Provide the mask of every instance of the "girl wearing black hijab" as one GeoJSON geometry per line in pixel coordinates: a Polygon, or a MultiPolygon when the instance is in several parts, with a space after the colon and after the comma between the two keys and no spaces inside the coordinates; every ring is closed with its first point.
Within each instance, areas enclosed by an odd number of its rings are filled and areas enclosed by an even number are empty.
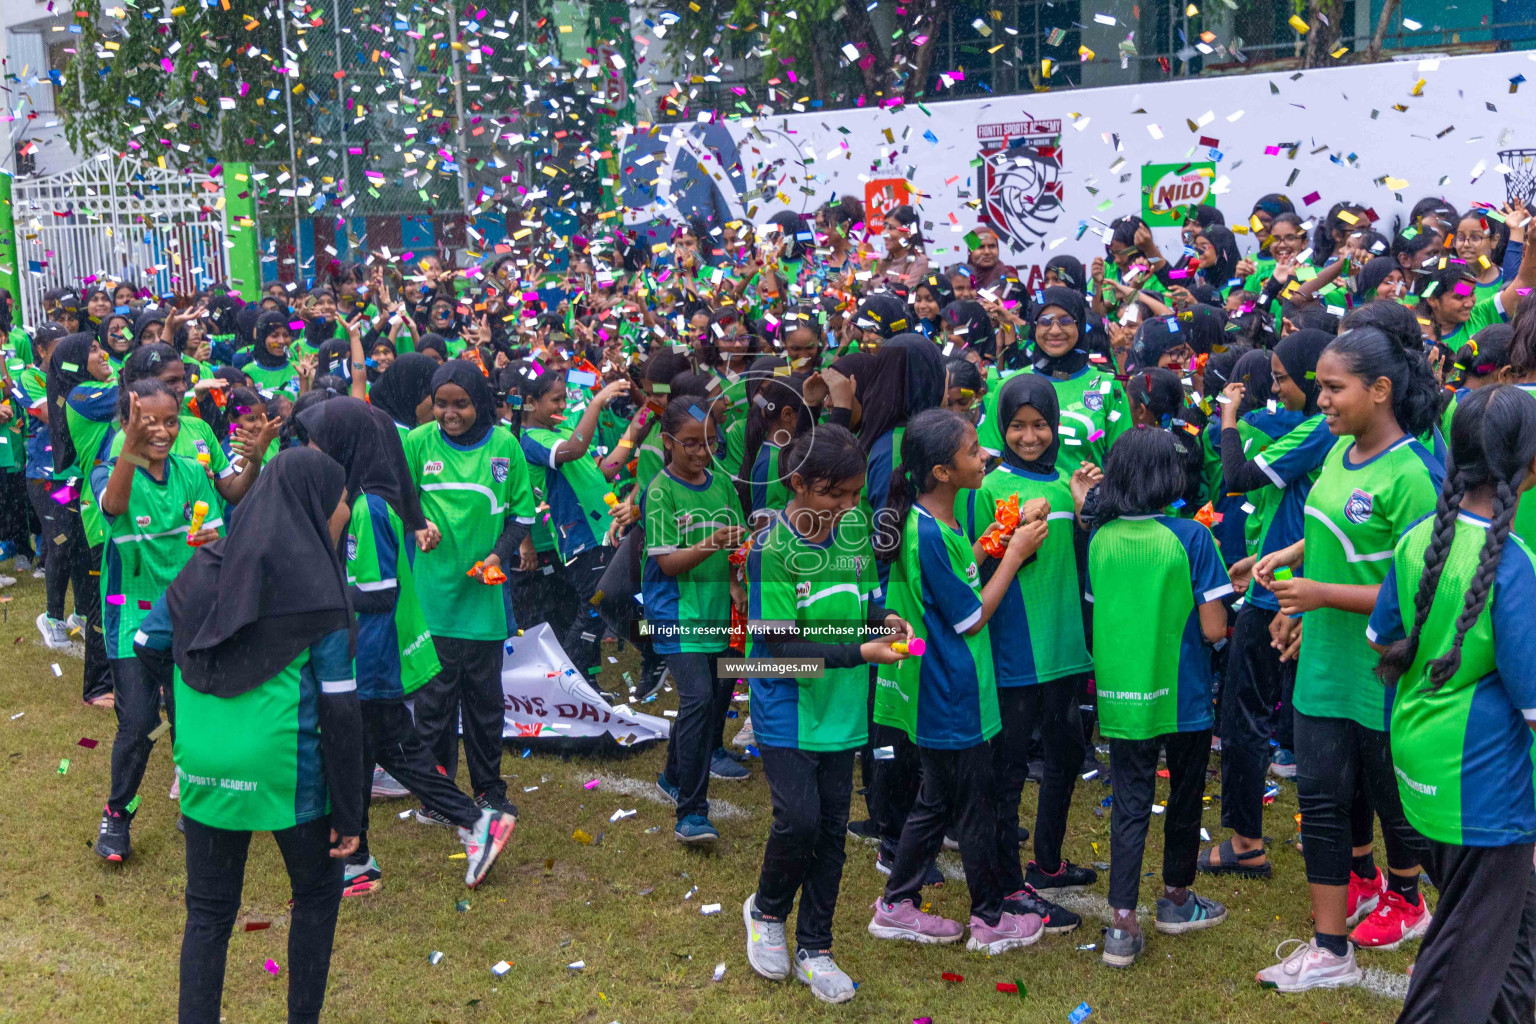
{"type": "Polygon", "coordinates": [[[1075,256],[1062,255],[1053,258],[1046,264],[1044,275],[1047,286],[1069,288],[1086,294],[1088,283],[1087,275],[1082,263],[1075,256]]]}
{"type": "Polygon", "coordinates": [[[289,1021],[317,1021],[323,1004],[341,890],[342,860],[356,849],[362,814],[362,732],[353,666],[356,630],[348,599],[345,569],[336,551],[348,521],[344,469],[319,451],[294,448],[275,457],[233,515],[228,536],[202,546],[169,587],[166,598],[177,670],[175,754],[185,826],[187,918],[181,952],[179,1018],[184,1024],[218,1021],[230,934],[240,907],[251,832],[271,831],[282,853],[294,896],[288,949],[289,1021]]]}
{"type": "MultiPolygon", "coordinates": [[[[1004,382],[996,404],[1003,441],[1002,462],[987,475],[981,489],[967,494],[965,508],[958,510],[971,538],[978,540],[996,518],[997,504],[1016,498],[1023,513],[1020,530],[1031,531],[1033,548],[993,614],[992,646],[1003,732],[994,746],[994,772],[1002,880],[1011,913],[1040,913],[1051,932],[1070,931],[1081,922],[1077,915],[1041,897],[1035,890],[1092,885],[1097,875],[1062,858],[1062,844],[1076,776],[1083,763],[1085,745],[1077,695],[1093,665],[1085,641],[1074,546],[1083,499],[1102,474],[1093,465],[1080,465],[1068,476],[1056,467],[1062,441],[1058,393],[1049,378],[1033,373],[1017,373],[1004,382]],[[1025,779],[1030,734],[1037,725],[1044,744],[1045,762],[1034,832],[1035,857],[1026,870],[1020,864],[1018,808],[1025,779]]],[[[988,558],[982,571],[985,580],[999,563],[988,558]]]]}
{"type": "Polygon", "coordinates": [[[374,408],[382,410],[390,416],[403,440],[405,435],[417,426],[433,421],[430,382],[440,363],[430,356],[417,352],[409,352],[398,356],[370,388],[369,399],[374,408]]]}
{"type": "Polygon", "coordinates": [[[526,465],[517,437],[498,426],[494,388],[476,366],[463,360],[450,360],[436,371],[430,384],[435,422],[410,431],[404,442],[405,457],[428,526],[416,534],[420,552],[413,565],[418,591],[442,671],[415,693],[416,730],[450,779],[456,775],[459,743],[454,727],[461,712],[466,757],[475,798],[483,805],[516,816],[500,774],[503,718],[501,680],[503,644],[516,631],[503,566],[532,566],[536,559],[528,529],[534,522],[535,506],[526,465]]]}
{"type": "MultiPolygon", "coordinates": [[[[1301,540],[1307,492],[1336,440],[1317,407],[1316,361],[1334,337],[1320,330],[1300,330],[1284,338],[1269,356],[1271,385],[1275,399],[1288,415],[1267,420],[1256,410],[1245,423],[1255,434],[1239,428],[1239,412],[1250,387],[1263,388],[1262,371],[1245,380],[1241,371],[1260,351],[1245,356],[1217,401],[1221,408],[1222,493],[1244,493],[1253,508],[1244,532],[1251,539],[1244,559],[1232,566],[1233,579],[1250,578],[1253,561],[1301,540]]],[[[1280,612],[1276,597],[1253,579],[1236,618],[1228,658],[1228,676],[1217,729],[1222,741],[1222,823],[1233,835],[1200,855],[1200,871],[1266,877],[1272,873],[1263,849],[1262,813],[1264,780],[1271,763],[1269,743],[1275,707],[1282,699],[1282,668],[1268,629],[1280,612]]],[[[1293,767],[1288,697],[1278,727],[1277,773],[1293,767]]]]}
{"type": "Polygon", "coordinates": [[[449,358],[448,340],[441,335],[434,333],[427,333],[422,335],[417,339],[415,347],[416,352],[425,354],[439,365],[446,363],[449,358]]]}
{"type": "Polygon", "coordinates": [[[443,773],[418,735],[404,700],[441,672],[418,594],[413,564],[415,531],[425,527],[397,430],[388,415],[355,398],[342,397],[318,404],[298,415],[310,445],[336,460],[346,472],[346,498],[351,513],[341,552],[347,572],[349,596],[358,618],[356,675],[363,729],[363,815],[358,849],[345,861],[342,882],[343,895],[362,895],[378,887],[382,873],[367,844],[367,823],[373,767],[376,763],[423,802],[422,815],[435,823],[457,825],[468,859],[467,885],[474,887],[483,879],[513,831],[515,817],[479,807],[443,773]]]}
{"type": "MultiPolygon", "coordinates": [[[[87,480],[93,468],[106,458],[119,391],[107,382],[112,375],[104,350],[92,333],[75,333],[58,340],[49,359],[46,388],[55,478],[87,480]]],[[[66,486],[70,494],[66,507],[70,524],[68,548],[77,609],[83,608],[86,616],[72,615],[70,625],[81,630],[85,646],[83,696],[85,703],[109,709],[114,706],[110,668],[101,631],[103,608],[99,587],[102,552],[107,529],[95,499],[87,490],[66,486]]]]}
{"type": "Polygon", "coordinates": [[[287,313],[269,310],[258,314],[253,329],[252,360],[241,367],[262,391],[272,392],[283,391],[296,398],[300,392],[298,368],[289,357],[288,350],[295,340],[287,313]]]}
{"type": "MultiPolygon", "coordinates": [[[[1083,292],[1067,287],[1049,287],[1035,293],[1027,315],[1032,337],[1030,372],[1049,379],[1057,391],[1062,421],[1061,469],[1068,475],[1084,462],[1100,466],[1112,442],[1131,426],[1130,412],[1123,389],[1113,376],[1090,363],[1090,326],[1083,292]]],[[[989,388],[987,414],[979,428],[980,444],[989,452],[1001,455],[1003,446],[993,395],[1001,392],[996,386],[989,388]]]]}

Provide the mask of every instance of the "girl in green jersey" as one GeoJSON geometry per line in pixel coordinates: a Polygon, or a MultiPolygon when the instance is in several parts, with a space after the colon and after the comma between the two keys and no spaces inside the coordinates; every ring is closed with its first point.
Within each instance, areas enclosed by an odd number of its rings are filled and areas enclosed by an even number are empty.
{"type": "Polygon", "coordinates": [[[1530,548],[1511,532],[1516,502],[1536,479],[1536,399],[1514,387],[1496,386],[1472,393],[1456,412],[1451,435],[1452,468],[1433,516],[1420,522],[1399,543],[1371,616],[1368,637],[1383,654],[1378,672],[1396,691],[1392,709],[1392,746],[1400,796],[1410,822],[1429,842],[1428,862],[1441,897],[1420,951],[1399,1023],[1522,1021],[1536,1000],[1536,985],[1525,963],[1536,921],[1536,883],[1530,868],[1536,832],[1536,796],[1532,780],[1532,728],[1536,726],[1536,635],[1529,627],[1529,610],[1536,601],[1536,573],[1530,548]]]}
{"type": "Polygon", "coordinates": [[[1302,833],[1316,937],[1258,975],[1260,984],[1288,992],[1350,984],[1361,978],[1351,945],[1393,947],[1423,934],[1431,919],[1417,888],[1425,842],[1407,822],[1398,796],[1387,731],[1387,698],[1375,679],[1376,657],[1365,641],[1366,618],[1374,607],[1396,542],[1412,523],[1432,510],[1444,469],[1414,437],[1430,428],[1439,410],[1439,387],[1420,348],[1408,349],[1376,327],[1347,330],[1326,349],[1317,362],[1318,404],[1330,431],[1343,439],[1330,452],[1306,500],[1303,540],[1258,561],[1255,578],[1275,595],[1285,619],[1275,621],[1276,642],[1286,656],[1300,643],[1294,703],[1298,795],[1302,813],[1302,833]],[[1389,873],[1381,904],[1348,935],[1351,840],[1350,811],[1358,779],[1362,780],[1385,834],[1389,873]],[[1306,576],[1275,577],[1282,566],[1306,576]]]}
{"type": "Polygon", "coordinates": [[[288,314],[276,311],[265,311],[257,317],[253,330],[252,360],[241,367],[259,389],[265,392],[284,391],[291,397],[297,397],[300,391],[298,366],[289,358],[289,347],[294,344],[294,337],[291,331],[288,314]]]}

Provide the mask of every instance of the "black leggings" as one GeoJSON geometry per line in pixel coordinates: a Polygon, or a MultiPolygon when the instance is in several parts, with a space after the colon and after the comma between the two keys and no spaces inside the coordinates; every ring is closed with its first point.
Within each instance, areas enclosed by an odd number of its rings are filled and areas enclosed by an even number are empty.
{"type": "Polygon", "coordinates": [[[79,529],[78,498],[71,503],[59,503],[51,496],[64,485],[50,480],[27,480],[27,495],[40,525],[40,544],[45,574],[46,614],[57,621],[65,618],[65,599],[71,580],[75,575],[76,611],[83,612],[80,597],[83,585],[83,567],[77,569],[70,556],[73,534],[79,529]]]}
{"type": "Polygon", "coordinates": [[[480,817],[480,808],[458,788],[453,778],[440,771],[432,753],[419,737],[411,714],[402,701],[387,700],[381,701],[360,701],[364,742],[362,762],[365,774],[363,789],[364,809],[363,826],[356,854],[350,859],[352,863],[366,863],[370,853],[368,846],[368,812],[371,802],[371,778],[373,766],[377,764],[421,801],[427,809],[440,813],[460,827],[473,827],[480,817]]]}
{"type": "Polygon", "coordinates": [[[449,780],[456,779],[459,745],[459,727],[462,727],[464,751],[473,793],[491,800],[504,799],[507,787],[500,773],[503,749],[504,699],[501,685],[502,641],[432,636],[441,667],[439,674],[414,692],[414,710],[417,733],[449,780]]]}
{"type": "Polygon", "coordinates": [[[1020,800],[1028,772],[1027,749],[1031,731],[1038,725],[1045,752],[1045,767],[1038,800],[1034,835],[1035,862],[1049,874],[1059,870],[1068,811],[1084,752],[1077,697],[1080,681],[1075,675],[1040,684],[998,688],[1002,731],[992,742],[994,753],[994,779],[997,789],[998,844],[1005,890],[1010,894],[1024,888],[1018,833],[1020,800]]]}
{"type": "Polygon", "coordinates": [[[786,921],[797,893],[801,898],[795,933],[798,947],[814,951],[831,950],[833,917],[845,860],[845,836],[852,785],[853,751],[818,752],[763,746],[761,753],[773,807],[773,818],[764,853],[756,904],[760,913],[786,921]]]}
{"type": "Polygon", "coordinates": [[[733,680],[716,678],[716,663],[721,653],[684,652],[664,655],[679,697],[678,715],[672,726],[664,772],[666,779],[679,789],[676,815],[678,822],[691,815],[708,816],[707,796],[710,765],[720,738],[733,691],[733,680]]]}
{"type": "Polygon", "coordinates": [[[87,624],[84,634],[83,700],[87,701],[111,693],[113,688],[111,665],[106,653],[103,629],[103,609],[99,587],[102,562],[103,546],[86,547],[83,529],[77,526],[79,545],[71,545],[72,561],[71,574],[76,580],[77,603],[85,603],[87,624]]]}
{"type": "Polygon", "coordinates": [[[32,526],[32,513],[29,506],[28,483],[21,469],[0,471],[0,541],[11,541],[14,545],[14,556],[32,558],[35,553],[31,542],[32,526]]]}
{"type": "Polygon", "coordinates": [[[1164,809],[1163,885],[1173,888],[1188,887],[1196,876],[1205,775],[1210,753],[1211,732],[1207,729],[1196,732],[1173,733],[1145,740],[1110,739],[1110,753],[1114,790],[1111,820],[1111,861],[1109,903],[1115,910],[1132,910],[1137,907],[1146,841],[1155,793],[1159,755],[1164,749],[1170,778],[1169,800],[1164,809]]]}
{"type": "Polygon", "coordinates": [[[1240,836],[1255,840],[1262,838],[1263,795],[1271,757],[1269,741],[1275,725],[1275,709],[1281,695],[1281,666],[1267,630],[1276,613],[1253,605],[1246,605],[1238,612],[1229,648],[1227,667],[1220,703],[1219,733],[1222,743],[1221,769],[1222,791],[1221,824],[1240,836]]]}
{"type": "Polygon", "coordinates": [[[1351,846],[1355,845],[1357,784],[1363,783],[1364,791],[1382,824],[1389,868],[1405,874],[1423,863],[1427,852],[1427,842],[1408,823],[1401,805],[1391,755],[1389,733],[1367,728],[1349,719],[1312,717],[1295,711],[1295,732],[1298,800],[1301,813],[1301,828],[1308,883],[1318,885],[1347,886],[1351,867],[1351,846]]]}
{"type": "MultiPolygon", "coordinates": [[[[180,962],[179,1024],[219,1024],[229,940],[240,906],[251,832],[225,830],[206,826],[188,817],[185,821],[187,915],[180,962]]],[[[315,1024],[323,1005],[342,886],[342,860],[330,857],[330,819],[322,818],[273,833],[287,869],[293,900],[288,936],[287,963],[280,966],[288,975],[288,1024],[315,1024]]]]}
{"type": "Polygon", "coordinates": [[[1536,999],[1536,976],[1533,972],[1533,945],[1536,941],[1536,876],[1532,870],[1533,843],[1496,847],[1464,847],[1429,841],[1426,865],[1437,881],[1440,895],[1430,927],[1422,943],[1399,1024],[1530,1024],[1536,999]]]}
{"type": "Polygon", "coordinates": [[[162,695],[169,715],[173,693],[168,687],[162,692],[161,683],[134,657],[111,660],[116,715],[118,724],[111,751],[111,786],[106,806],[115,813],[123,813],[139,791],[155,741],[150,738],[150,733],[159,726],[162,695]]]}

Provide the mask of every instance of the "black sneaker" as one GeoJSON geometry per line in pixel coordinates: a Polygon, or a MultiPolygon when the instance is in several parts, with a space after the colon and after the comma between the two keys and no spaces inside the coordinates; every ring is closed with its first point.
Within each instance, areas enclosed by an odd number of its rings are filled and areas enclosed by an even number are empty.
{"type": "MultiPolygon", "coordinates": [[[[945,877],[934,861],[927,865],[922,885],[926,887],[942,887],[945,882],[945,877]]],[[[876,864],[876,870],[884,876],[890,877],[892,873],[892,866],[894,862],[894,853],[888,853],[883,847],[877,851],[876,864]]]]}
{"type": "Polygon", "coordinates": [[[1026,827],[1021,825],[1017,827],[1018,837],[1018,842],[1022,845],[1028,843],[1031,833],[1026,827]]]}
{"type": "Polygon", "coordinates": [[[519,816],[517,807],[506,798],[505,794],[496,795],[476,794],[475,801],[476,805],[482,808],[487,808],[504,813],[509,814],[515,818],[519,816]]]}
{"type": "Polygon", "coordinates": [[[434,825],[451,828],[458,828],[457,824],[440,813],[422,806],[415,811],[415,819],[419,824],[434,825]]]}
{"type": "Polygon", "coordinates": [[[660,690],[667,676],[667,669],[664,661],[660,661],[651,671],[642,672],[640,682],[636,685],[635,692],[628,698],[637,703],[643,701],[660,690]]]}
{"type": "Polygon", "coordinates": [[[98,838],[94,845],[95,852],[107,861],[120,863],[131,857],[130,828],[132,815],[104,808],[99,828],[98,838]]]}
{"type": "Polygon", "coordinates": [[[1081,926],[1081,917],[1067,909],[1044,898],[1026,883],[1025,888],[1004,898],[1004,911],[1021,915],[1032,913],[1039,915],[1044,920],[1044,932],[1052,934],[1065,934],[1081,926]]]}
{"type": "Polygon", "coordinates": [[[1025,872],[1026,883],[1035,889],[1043,892],[1056,891],[1079,891],[1094,884],[1097,879],[1097,872],[1090,868],[1079,867],[1063,859],[1060,867],[1056,873],[1048,874],[1041,870],[1035,861],[1030,861],[1025,872]]]}
{"type": "Polygon", "coordinates": [[[847,825],[847,834],[868,842],[880,842],[881,834],[878,825],[870,819],[862,819],[860,820],[850,820],[847,825]]]}

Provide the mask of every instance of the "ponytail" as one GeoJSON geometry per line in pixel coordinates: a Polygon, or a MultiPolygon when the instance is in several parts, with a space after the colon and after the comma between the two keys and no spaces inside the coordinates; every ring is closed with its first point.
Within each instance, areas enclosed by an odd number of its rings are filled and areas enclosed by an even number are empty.
{"type": "Polygon", "coordinates": [[[888,563],[894,561],[901,551],[904,527],[912,507],[918,497],[935,489],[938,485],[933,473],[934,467],[951,465],[968,433],[975,429],[963,416],[952,410],[937,408],[923,411],[912,418],[903,435],[901,450],[902,459],[892,475],[885,507],[875,511],[873,539],[877,559],[888,563]]]}
{"type": "Polygon", "coordinates": [[[1433,426],[1439,416],[1441,387],[1421,349],[1410,350],[1377,327],[1361,327],[1344,332],[1324,350],[1342,359],[1350,372],[1368,384],[1384,377],[1392,384],[1392,407],[1396,421],[1405,432],[1414,436],[1422,435],[1433,426]]]}

